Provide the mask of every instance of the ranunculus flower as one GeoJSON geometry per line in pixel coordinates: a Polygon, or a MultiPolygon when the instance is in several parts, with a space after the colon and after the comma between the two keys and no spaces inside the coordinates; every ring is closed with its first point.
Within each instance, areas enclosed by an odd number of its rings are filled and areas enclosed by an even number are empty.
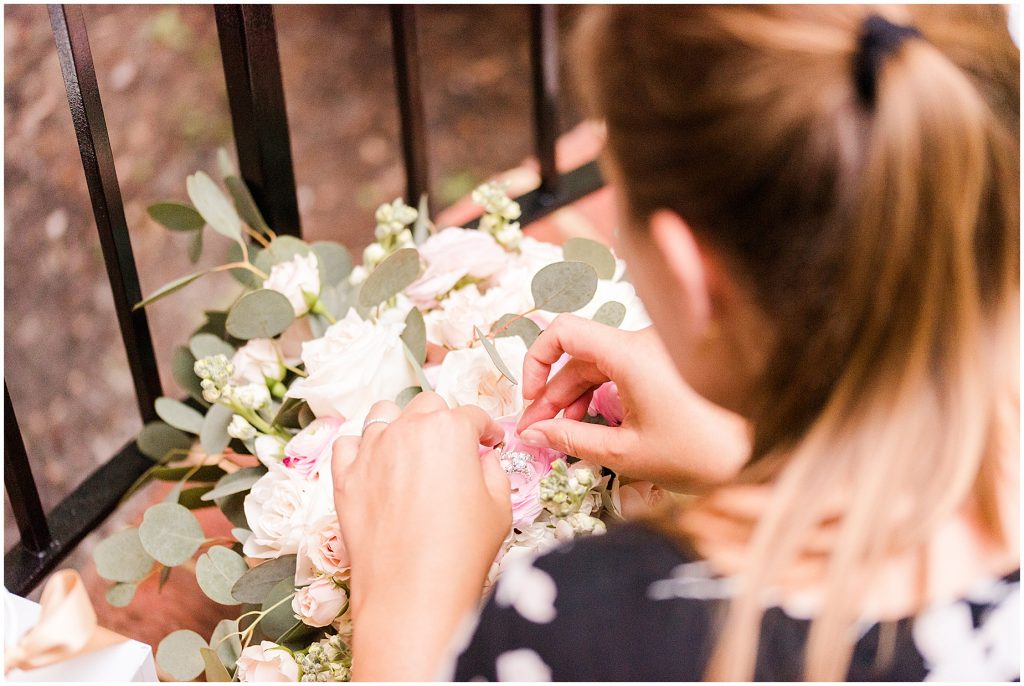
{"type": "Polygon", "coordinates": [[[241,652],[237,662],[239,682],[297,682],[299,678],[299,667],[288,650],[270,641],[262,641],[259,645],[250,646],[241,652]]]}
{"type": "Polygon", "coordinates": [[[309,308],[305,293],[315,296],[319,296],[321,287],[316,254],[311,252],[305,255],[296,255],[292,260],[274,265],[263,285],[264,288],[277,291],[286,296],[292,305],[296,316],[300,316],[306,313],[309,308]]]}
{"type": "Polygon", "coordinates": [[[292,609],[298,619],[308,626],[321,627],[331,624],[342,611],[348,600],[346,590],[329,578],[325,577],[316,580],[308,586],[298,589],[292,601],[292,609]]]}
{"type": "Polygon", "coordinates": [[[305,478],[309,478],[316,473],[322,461],[331,459],[335,440],[339,437],[345,421],[332,417],[317,418],[290,440],[285,448],[284,466],[295,470],[305,478]]]}
{"type": "Polygon", "coordinates": [[[431,236],[417,249],[427,265],[426,271],[404,291],[419,307],[428,308],[436,306],[441,298],[466,276],[481,280],[489,279],[503,269],[508,261],[507,252],[486,232],[450,227],[431,236]]]}
{"type": "MultiPolygon", "coordinates": [[[[523,530],[535,521],[543,509],[539,499],[539,483],[551,470],[551,463],[558,459],[565,459],[564,454],[552,449],[527,446],[519,441],[515,431],[518,416],[507,417],[497,420],[505,430],[505,439],[502,453],[517,452],[525,452],[533,458],[529,466],[529,475],[513,471],[510,476],[513,528],[523,530]]],[[[481,449],[481,453],[486,453],[488,449],[481,449]]]]}
{"type": "Polygon", "coordinates": [[[300,544],[297,553],[295,583],[299,585],[308,584],[319,578],[325,576],[340,580],[348,577],[351,562],[341,534],[337,517],[333,512],[322,518],[312,526],[300,544]]]}
{"type": "Polygon", "coordinates": [[[283,380],[286,371],[284,367],[273,342],[268,339],[253,339],[237,350],[231,361],[235,370],[233,379],[236,384],[266,384],[266,379],[283,380]]]}
{"type": "Polygon", "coordinates": [[[590,407],[590,413],[602,416],[607,422],[609,426],[621,426],[625,416],[625,410],[618,392],[616,382],[606,382],[595,390],[590,407]]]}
{"type": "Polygon", "coordinates": [[[405,323],[384,318],[377,322],[363,320],[353,308],[345,317],[327,329],[323,337],[303,344],[302,357],[308,376],[293,382],[287,396],[305,399],[316,417],[335,417],[347,420],[342,433],[358,435],[371,405],[380,400],[393,400],[401,390],[419,383],[405,355],[400,337],[405,323]]]}
{"type": "MultiPolygon", "coordinates": [[[[472,348],[450,351],[442,362],[435,390],[452,407],[463,405],[478,405],[494,418],[520,414],[523,408],[523,400],[520,385],[514,385],[500,373],[482,346],[472,348]]],[[[504,337],[494,340],[495,347],[510,371],[516,376],[520,376],[527,348],[520,337],[504,337]]]]}
{"type": "Polygon", "coordinates": [[[252,533],[245,542],[243,549],[246,556],[258,558],[275,558],[281,555],[296,553],[304,535],[304,531],[316,493],[316,483],[307,480],[295,471],[275,463],[252,487],[244,502],[243,508],[252,533]]]}

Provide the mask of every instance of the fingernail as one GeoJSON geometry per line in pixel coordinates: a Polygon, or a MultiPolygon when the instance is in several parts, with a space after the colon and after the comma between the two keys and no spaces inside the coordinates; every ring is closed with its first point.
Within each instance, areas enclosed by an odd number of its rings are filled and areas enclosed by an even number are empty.
{"type": "Polygon", "coordinates": [[[541,432],[537,430],[527,430],[522,432],[519,437],[522,443],[531,447],[544,448],[549,448],[550,446],[545,435],[541,432]]]}

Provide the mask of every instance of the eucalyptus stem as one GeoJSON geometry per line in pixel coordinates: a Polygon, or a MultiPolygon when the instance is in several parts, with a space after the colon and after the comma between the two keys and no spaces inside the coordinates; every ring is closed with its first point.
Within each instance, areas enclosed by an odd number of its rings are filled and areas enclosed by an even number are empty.
{"type": "Polygon", "coordinates": [[[269,276],[248,262],[234,262],[215,267],[209,271],[216,272],[226,271],[232,269],[246,269],[265,281],[269,276]]]}
{"type": "Polygon", "coordinates": [[[507,330],[513,323],[539,310],[535,307],[524,313],[514,316],[499,329],[492,334],[492,337],[495,337],[507,330]]]}
{"type": "Polygon", "coordinates": [[[270,244],[261,234],[250,227],[243,224],[243,228],[250,237],[254,238],[258,242],[265,248],[268,249],[270,248],[270,244]]]}
{"type": "Polygon", "coordinates": [[[243,651],[247,648],[253,636],[255,628],[263,618],[286,601],[290,601],[295,595],[294,591],[286,596],[267,609],[259,612],[256,618],[241,634],[246,636],[243,645],[243,651]]]}
{"type": "Polygon", "coordinates": [[[289,371],[303,378],[308,377],[308,373],[305,372],[297,368],[286,363],[283,363],[283,366],[289,371]]]}

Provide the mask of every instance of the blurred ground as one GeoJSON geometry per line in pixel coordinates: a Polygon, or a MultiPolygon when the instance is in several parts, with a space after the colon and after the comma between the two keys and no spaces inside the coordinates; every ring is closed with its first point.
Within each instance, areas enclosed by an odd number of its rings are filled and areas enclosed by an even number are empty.
{"type": "MultiPolygon", "coordinates": [[[[4,371],[46,508],[53,506],[138,431],[139,424],[45,6],[5,6],[5,94],[4,371]]],[[[144,294],[192,269],[185,255],[185,238],[168,233],[149,219],[144,207],[160,199],[186,200],[184,177],[198,169],[214,172],[217,147],[234,148],[211,6],[92,6],[85,10],[114,155],[144,294]]],[[[402,193],[404,180],[397,139],[398,127],[386,7],[279,5],[275,10],[303,228],[306,238],[341,240],[358,256],[373,232],[372,209],[402,193]]],[[[452,203],[494,173],[518,167],[531,151],[527,7],[490,6],[420,7],[420,51],[428,117],[432,183],[442,201],[452,203]]],[[[139,494],[81,546],[64,565],[84,570],[103,624],[152,643],[173,628],[201,628],[224,610],[205,600],[187,573],[175,573],[161,597],[141,591],[132,609],[111,611],[97,590],[89,553],[97,539],[136,520],[156,492],[139,494]]],[[[213,278],[148,308],[165,390],[177,393],[167,367],[173,349],[199,322],[202,308],[226,304],[232,295],[213,278]]],[[[611,217],[609,198],[603,193],[558,214],[534,230],[551,239],[596,230],[608,235],[611,217]]],[[[593,156],[595,142],[579,130],[560,144],[560,166],[571,167],[593,156]]],[[[228,245],[208,231],[202,266],[223,263],[228,245]]],[[[564,131],[573,128],[582,115],[567,82],[561,112],[564,131]]],[[[512,175],[521,191],[536,182],[528,164],[512,175]]],[[[5,497],[5,550],[18,538],[5,497]]],[[[559,20],[564,34],[579,10],[563,6],[559,20]]]]}

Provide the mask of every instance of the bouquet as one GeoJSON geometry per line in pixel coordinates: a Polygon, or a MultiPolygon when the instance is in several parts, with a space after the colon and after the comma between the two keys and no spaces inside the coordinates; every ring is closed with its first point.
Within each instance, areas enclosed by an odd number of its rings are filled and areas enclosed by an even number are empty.
{"type": "MultiPolygon", "coordinates": [[[[149,207],[150,216],[170,230],[187,234],[192,262],[198,261],[206,226],[232,243],[228,263],[174,280],[139,303],[139,308],[216,272],[229,271],[239,283],[239,294],[227,311],[206,311],[206,321],[173,356],[174,378],[190,397],[184,402],[165,396],[155,402],[159,421],[144,426],[137,446],[155,462],[138,484],[154,479],[176,482],[166,500],[147,509],[140,525],[108,537],[94,550],[98,573],[112,583],[106,598],[116,607],[129,604],[139,584],[155,576],[162,585],[173,567],[193,562],[198,584],[211,600],[238,610],[220,622],[209,639],[189,630],[174,631],[159,643],[156,661],[175,679],[240,680],[345,681],[351,668],[348,559],[334,508],[331,473],[332,444],[341,435],[359,435],[372,403],[386,399],[403,405],[423,390],[434,390],[451,406],[476,404],[507,428],[501,461],[511,481],[513,524],[488,577],[491,584],[512,559],[544,551],[561,541],[605,532],[605,521],[621,517],[624,502],[651,499],[651,484],[625,484],[608,470],[550,450],[524,446],[513,430],[525,406],[517,378],[529,345],[561,311],[634,330],[650,324],[621,263],[599,242],[574,237],[560,247],[522,235],[519,206],[494,182],[479,187],[472,197],[484,210],[478,230],[434,227],[423,199],[415,209],[398,199],[377,209],[375,237],[356,267],[344,246],[274,234],[223,150],[219,162],[225,190],[203,171],[186,179],[190,204],[166,201],[149,207]],[[233,526],[230,537],[207,537],[193,510],[217,506],[233,526]]],[[[621,423],[623,413],[612,383],[597,390],[587,422],[621,423]]]]}

